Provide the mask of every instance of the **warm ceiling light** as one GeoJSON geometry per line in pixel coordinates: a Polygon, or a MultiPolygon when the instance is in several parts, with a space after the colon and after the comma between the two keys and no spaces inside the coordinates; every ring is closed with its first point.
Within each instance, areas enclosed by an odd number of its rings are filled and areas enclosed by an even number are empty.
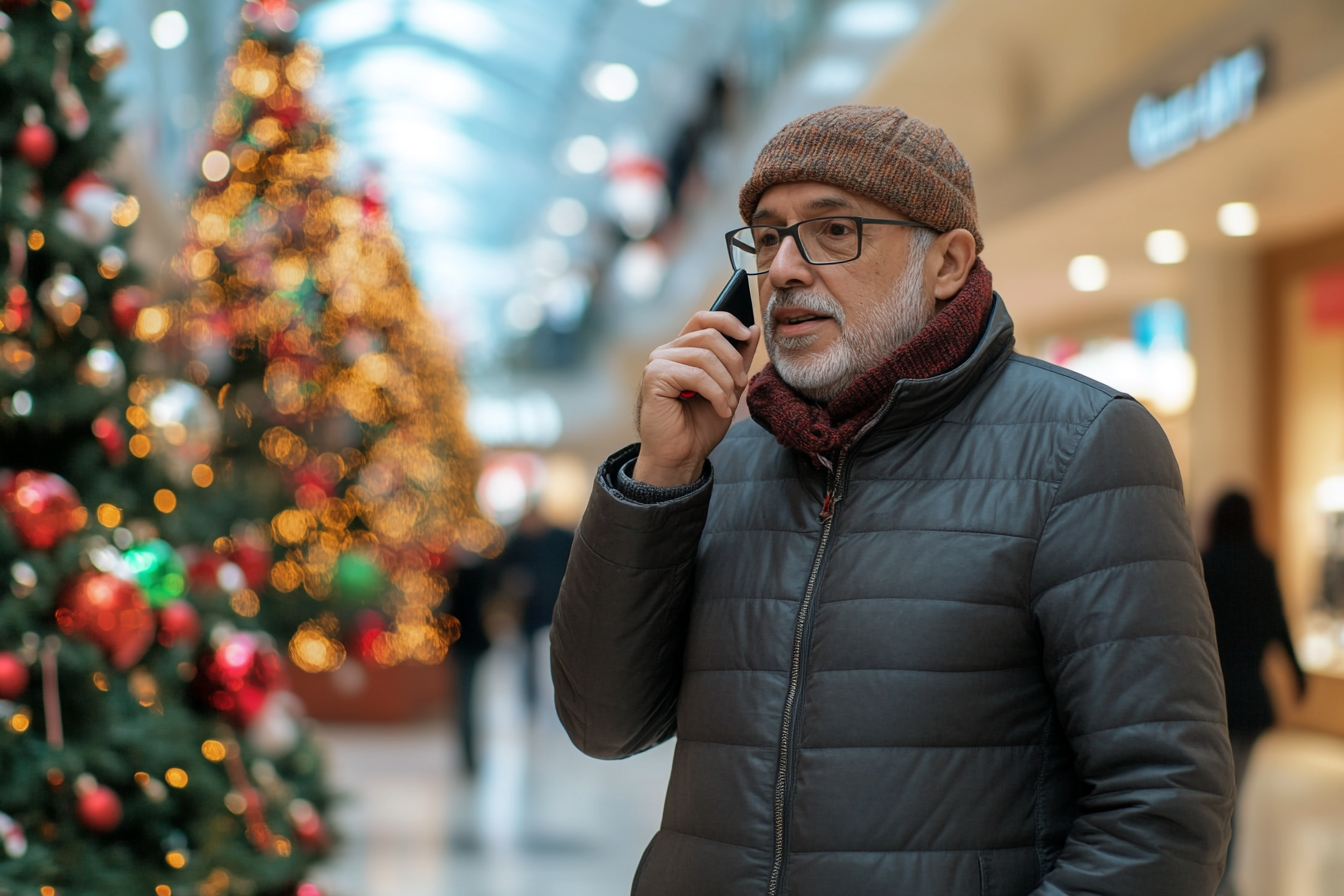
{"type": "Polygon", "coordinates": [[[1172,229],[1159,229],[1149,233],[1145,240],[1145,252],[1149,260],[1156,264],[1176,264],[1184,261],[1188,254],[1188,242],[1185,236],[1180,231],[1172,229]]]}
{"type": "Polygon", "coordinates": [[[1258,230],[1259,220],[1257,207],[1249,202],[1230,202],[1219,207],[1217,214],[1217,224],[1222,233],[1228,236],[1237,237],[1253,236],[1258,230]]]}
{"type": "Polygon", "coordinates": [[[1095,292],[1104,288],[1108,280],[1109,274],[1109,269],[1104,259],[1096,255],[1079,255],[1070,260],[1068,267],[1068,279],[1071,286],[1081,292],[1095,292]]]}
{"type": "Polygon", "coordinates": [[[203,175],[209,182],[217,182],[223,179],[228,174],[231,167],[229,157],[223,152],[219,150],[212,150],[204,156],[201,167],[203,175]]]}
{"type": "Polygon", "coordinates": [[[584,135],[576,138],[568,145],[565,156],[570,167],[578,173],[591,174],[602,170],[607,164],[609,153],[607,146],[600,138],[592,135],[584,135]]]}
{"type": "Polygon", "coordinates": [[[169,10],[156,15],[151,23],[150,34],[155,45],[161,49],[172,49],[181,45],[187,38],[189,31],[188,23],[185,17],[179,10],[169,10]]]}
{"type": "Polygon", "coordinates": [[[638,91],[639,79],[633,69],[621,63],[609,63],[594,67],[589,78],[588,89],[597,97],[613,102],[622,102],[630,99],[638,91]]]}

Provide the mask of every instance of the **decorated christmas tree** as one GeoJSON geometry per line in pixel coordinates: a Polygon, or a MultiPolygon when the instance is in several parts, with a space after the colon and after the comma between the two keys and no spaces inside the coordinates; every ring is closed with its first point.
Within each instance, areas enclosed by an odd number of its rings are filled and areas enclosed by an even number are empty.
{"type": "MultiPolygon", "coordinates": [[[[320,55],[314,47],[289,37],[298,15],[282,0],[246,4],[244,37],[225,69],[226,88],[201,157],[202,184],[190,201],[190,240],[172,264],[183,286],[181,298],[143,338],[158,340],[191,383],[145,380],[144,392],[132,395],[148,428],[154,426],[154,404],[174,388],[208,396],[223,418],[212,474],[220,499],[234,502],[212,512],[240,521],[235,533],[220,543],[223,554],[260,547],[274,552],[266,583],[233,601],[234,610],[289,638],[288,656],[302,669],[319,672],[337,667],[349,652],[380,665],[441,662],[457,632],[457,621],[442,612],[453,546],[497,550],[500,534],[482,518],[473,498],[478,452],[464,425],[464,393],[451,362],[446,340],[422,306],[387,216],[371,190],[353,191],[336,176],[339,147],[321,115],[304,97],[320,72],[320,55]]],[[[194,456],[175,461],[180,479],[192,475],[194,456]]]]}
{"type": "Polygon", "coordinates": [[[106,167],[117,138],[102,80],[124,52],[115,33],[88,29],[91,0],[9,0],[0,4],[0,296],[0,873],[0,894],[157,894],[316,894],[305,872],[328,848],[320,762],[284,684],[283,657],[249,611],[272,572],[268,531],[252,523],[231,528],[238,499],[220,485],[228,476],[222,396],[201,390],[164,341],[193,323],[146,288],[123,248],[140,206],[115,187],[106,167]]]}

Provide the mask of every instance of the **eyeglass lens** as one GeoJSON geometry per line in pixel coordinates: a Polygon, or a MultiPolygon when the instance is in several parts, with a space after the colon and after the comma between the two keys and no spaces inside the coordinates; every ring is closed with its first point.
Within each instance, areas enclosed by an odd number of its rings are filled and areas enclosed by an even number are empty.
{"type": "MultiPolygon", "coordinates": [[[[859,253],[859,230],[857,221],[847,217],[831,217],[802,222],[798,225],[797,234],[804,260],[814,264],[840,263],[853,260],[859,253]]],[[[762,273],[768,269],[781,248],[784,238],[779,228],[768,226],[752,226],[734,232],[731,242],[734,266],[750,273],[762,273]]]]}

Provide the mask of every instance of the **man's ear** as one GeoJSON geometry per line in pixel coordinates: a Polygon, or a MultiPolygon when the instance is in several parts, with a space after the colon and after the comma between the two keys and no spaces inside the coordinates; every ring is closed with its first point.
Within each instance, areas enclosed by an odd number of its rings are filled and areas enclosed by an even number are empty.
{"type": "Polygon", "coordinates": [[[956,295],[964,285],[976,260],[975,239],[968,230],[957,228],[941,234],[936,238],[927,255],[927,270],[931,270],[933,278],[933,292],[935,299],[941,301],[950,299],[956,295]]]}

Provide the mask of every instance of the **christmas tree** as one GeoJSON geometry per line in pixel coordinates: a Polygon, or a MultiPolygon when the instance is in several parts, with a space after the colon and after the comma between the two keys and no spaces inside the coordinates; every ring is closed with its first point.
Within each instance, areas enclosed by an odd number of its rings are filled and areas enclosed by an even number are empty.
{"type": "Polygon", "coordinates": [[[234,498],[215,485],[224,427],[218,399],[177,373],[175,355],[161,344],[176,325],[178,310],[145,288],[124,247],[140,206],[117,190],[105,169],[117,138],[102,80],[124,52],[114,33],[89,31],[90,0],[9,0],[0,4],[0,309],[0,645],[0,894],[311,894],[305,871],[328,849],[320,762],[285,690],[282,656],[246,611],[271,573],[271,545],[255,524],[229,532],[234,498]]]}
{"type": "MultiPolygon", "coordinates": [[[[464,396],[443,336],[422,307],[387,217],[372,191],[352,192],[336,176],[339,147],[322,117],[304,97],[321,70],[317,48],[289,37],[298,14],[282,0],[246,4],[244,37],[225,69],[226,87],[201,158],[202,185],[190,201],[190,240],[173,264],[185,288],[158,331],[141,334],[171,347],[175,362],[222,412],[223,432],[211,475],[236,506],[218,510],[244,522],[226,552],[238,550],[240,538],[275,551],[266,587],[235,602],[235,610],[263,621],[269,630],[290,634],[289,657],[309,672],[335,669],[351,648],[359,657],[387,666],[412,659],[429,665],[443,660],[458,626],[441,608],[454,544],[478,551],[499,548],[500,532],[482,518],[473,498],[478,452],[464,425],[464,396]]],[[[166,384],[149,380],[137,401],[148,421],[166,384]]],[[[190,457],[179,462],[179,476],[189,476],[190,457]]]]}

